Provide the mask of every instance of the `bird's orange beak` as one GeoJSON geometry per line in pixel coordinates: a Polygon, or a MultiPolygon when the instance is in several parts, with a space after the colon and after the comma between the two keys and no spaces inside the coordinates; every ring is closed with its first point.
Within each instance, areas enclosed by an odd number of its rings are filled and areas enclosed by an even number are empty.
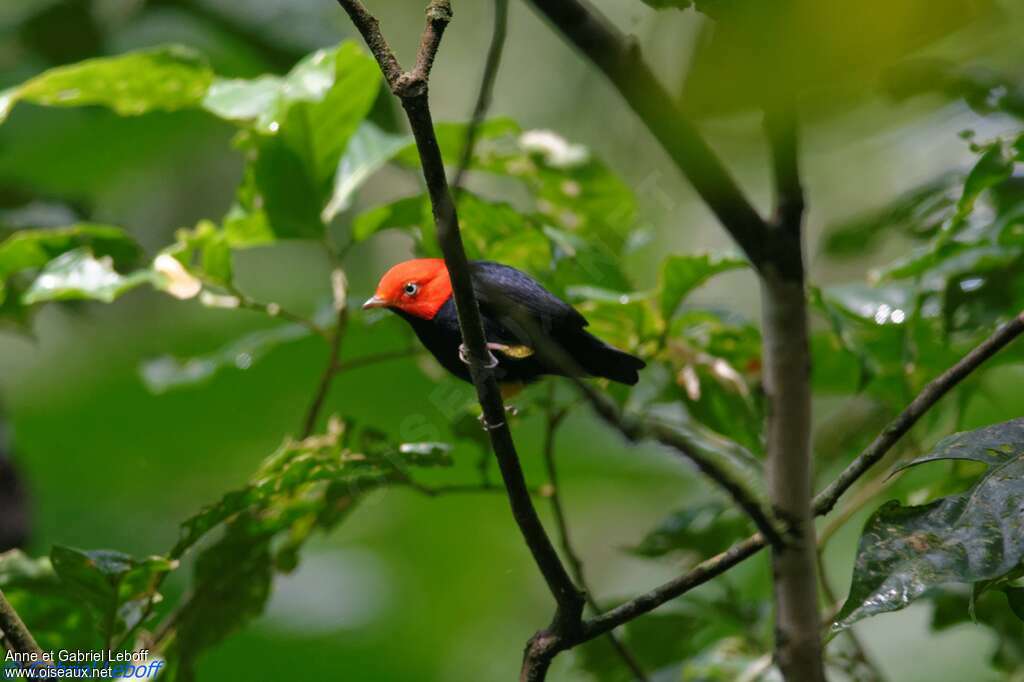
{"type": "Polygon", "coordinates": [[[363,310],[386,307],[390,304],[387,300],[375,294],[362,305],[363,310]]]}

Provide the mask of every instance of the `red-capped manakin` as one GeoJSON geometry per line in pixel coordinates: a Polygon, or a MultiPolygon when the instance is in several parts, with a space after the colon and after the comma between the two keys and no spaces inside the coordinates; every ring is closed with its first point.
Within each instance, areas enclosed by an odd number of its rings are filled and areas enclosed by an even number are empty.
{"type": "MultiPolygon", "coordinates": [[[[562,348],[585,375],[606,378],[629,385],[637,383],[639,370],[646,366],[644,361],[605,343],[585,330],[588,322],[577,310],[550,292],[528,275],[512,267],[489,261],[470,261],[474,291],[478,300],[488,346],[497,361],[496,375],[505,390],[533,382],[545,374],[567,375],[566,369],[546,358],[537,334],[542,334],[562,348]]],[[[461,379],[471,381],[464,355],[448,271],[442,258],[412,259],[395,265],[381,278],[374,296],[364,303],[363,308],[389,308],[410,323],[419,339],[445,369],[461,379]]]]}

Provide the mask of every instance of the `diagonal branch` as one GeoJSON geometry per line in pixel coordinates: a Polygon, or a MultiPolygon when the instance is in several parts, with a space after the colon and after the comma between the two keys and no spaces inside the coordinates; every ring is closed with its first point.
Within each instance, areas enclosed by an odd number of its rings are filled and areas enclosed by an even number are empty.
{"type": "Polygon", "coordinates": [[[338,0],[355,24],[375,56],[393,92],[400,98],[415,139],[438,233],[438,238],[450,276],[462,337],[468,353],[469,367],[484,419],[506,488],[514,518],[557,604],[551,631],[562,634],[574,633],[579,628],[584,601],[583,596],[573,583],[544,529],[532,503],[509,427],[506,422],[504,405],[496,379],[488,364],[489,357],[480,314],[470,277],[469,263],[463,246],[456,212],[434,130],[427,95],[429,73],[444,30],[451,17],[449,0],[431,0],[427,10],[427,21],[415,67],[412,72],[401,73],[398,63],[380,32],[378,24],[358,0],[338,0]]]}
{"type": "Polygon", "coordinates": [[[814,498],[814,509],[817,516],[829,513],[843,494],[870,468],[882,459],[889,450],[916,424],[919,419],[953,388],[975,371],[978,367],[1001,350],[1024,332],[1024,311],[997,330],[945,372],[925,386],[909,405],[890,423],[882,431],[854,461],[850,463],[838,477],[814,498]]]}
{"type": "MultiPolygon", "coordinates": [[[[1024,311],[983,341],[949,369],[926,386],[905,409],[886,426],[876,440],[860,453],[841,475],[814,498],[814,509],[816,517],[828,514],[842,495],[865,473],[874,465],[913,427],[916,422],[944,396],[975,371],[986,361],[1024,333],[1024,311]]],[[[595,638],[653,610],[726,572],[769,545],[762,534],[757,533],[735,544],[727,550],[698,564],[690,571],[630,600],[611,610],[584,622],[582,634],[574,640],[550,638],[533,652],[539,666],[547,666],[558,653],[595,638]]]]}
{"type": "Polygon", "coordinates": [[[636,44],[584,0],[529,0],[568,40],[604,74],[646,126],[755,267],[759,269],[769,260],[768,226],[725,167],[642,57],[636,44]]]}
{"type": "Polygon", "coordinates": [[[784,541],[769,515],[738,481],[709,458],[705,457],[686,435],[667,425],[652,419],[622,414],[610,400],[577,378],[576,384],[593,408],[604,421],[617,430],[627,439],[633,443],[650,438],[674,450],[693,463],[702,473],[720,486],[753,521],[762,535],[773,545],[782,546],[784,541]]]}

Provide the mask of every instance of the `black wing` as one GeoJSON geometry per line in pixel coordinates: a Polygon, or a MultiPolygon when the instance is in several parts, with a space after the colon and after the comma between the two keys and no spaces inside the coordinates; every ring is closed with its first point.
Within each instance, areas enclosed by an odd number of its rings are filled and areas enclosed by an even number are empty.
{"type": "Polygon", "coordinates": [[[530,276],[512,267],[491,261],[472,261],[471,268],[474,289],[483,313],[497,318],[518,319],[525,315],[549,330],[581,329],[589,324],[584,316],[570,305],[547,290],[530,276]]]}

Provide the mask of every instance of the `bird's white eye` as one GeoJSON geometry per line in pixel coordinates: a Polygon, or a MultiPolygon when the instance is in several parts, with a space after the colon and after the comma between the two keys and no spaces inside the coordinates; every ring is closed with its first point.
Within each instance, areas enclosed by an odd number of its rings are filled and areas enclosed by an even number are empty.
{"type": "Polygon", "coordinates": [[[404,293],[409,296],[413,296],[417,294],[419,289],[419,285],[413,282],[409,282],[404,285],[404,293]]]}

